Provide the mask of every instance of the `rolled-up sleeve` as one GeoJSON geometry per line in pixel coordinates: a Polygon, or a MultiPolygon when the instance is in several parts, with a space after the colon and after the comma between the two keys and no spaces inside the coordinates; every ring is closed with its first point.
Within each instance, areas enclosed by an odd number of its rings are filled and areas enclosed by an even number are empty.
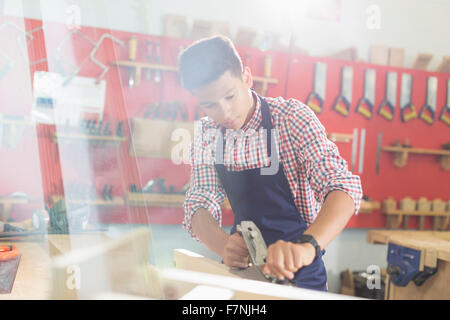
{"type": "Polygon", "coordinates": [[[353,199],[355,207],[354,215],[358,213],[361,204],[362,194],[361,182],[359,176],[353,174],[348,168],[347,161],[340,156],[337,146],[331,141],[328,138],[324,127],[311,109],[307,106],[295,100],[291,99],[293,105],[291,115],[289,118],[290,133],[301,169],[306,176],[313,191],[316,201],[322,205],[327,195],[332,191],[339,190],[345,192],[353,199]]]}
{"type": "Polygon", "coordinates": [[[214,164],[204,158],[201,154],[205,153],[205,145],[203,137],[203,127],[200,121],[198,123],[199,127],[196,131],[194,141],[191,146],[190,159],[191,168],[190,173],[190,185],[185,198],[184,206],[185,215],[182,224],[183,229],[187,230],[192,238],[198,241],[199,240],[192,230],[192,218],[194,214],[199,208],[203,208],[210,212],[221,228],[222,225],[222,218],[221,205],[225,199],[225,193],[222,185],[218,177],[214,164]]]}

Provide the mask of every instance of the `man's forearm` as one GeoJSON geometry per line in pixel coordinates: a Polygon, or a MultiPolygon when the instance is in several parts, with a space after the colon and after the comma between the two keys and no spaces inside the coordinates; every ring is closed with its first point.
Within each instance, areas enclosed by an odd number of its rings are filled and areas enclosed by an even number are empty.
{"type": "Polygon", "coordinates": [[[314,222],[305,232],[305,234],[312,234],[322,249],[326,247],[345,227],[353,214],[355,209],[353,199],[345,192],[338,190],[334,190],[328,194],[321,209],[314,222]]]}
{"type": "Polygon", "coordinates": [[[203,244],[204,244],[211,250],[220,256],[222,256],[225,244],[229,236],[226,232],[222,230],[210,212],[203,208],[199,208],[194,214],[192,220],[192,227],[193,231],[203,244]]]}

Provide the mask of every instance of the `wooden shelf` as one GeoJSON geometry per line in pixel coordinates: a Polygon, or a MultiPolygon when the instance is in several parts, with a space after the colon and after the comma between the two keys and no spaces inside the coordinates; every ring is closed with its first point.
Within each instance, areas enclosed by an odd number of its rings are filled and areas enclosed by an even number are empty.
{"type": "Polygon", "coordinates": [[[7,205],[20,204],[24,204],[29,203],[29,200],[25,198],[20,198],[11,197],[7,198],[0,198],[0,205],[7,205]]]}
{"type": "Polygon", "coordinates": [[[66,140],[82,140],[95,141],[109,143],[118,144],[122,142],[127,140],[127,138],[125,137],[114,136],[92,135],[87,134],[69,133],[70,134],[63,133],[55,134],[57,133],[52,133],[52,141],[56,143],[59,139],[66,140]]]}
{"type": "Polygon", "coordinates": [[[362,201],[361,204],[359,212],[362,213],[370,213],[374,210],[378,210],[382,207],[381,206],[380,202],[376,201],[362,201]]]}
{"type": "MultiPolygon", "coordinates": [[[[164,71],[174,72],[178,72],[179,69],[177,67],[159,64],[152,64],[140,62],[126,61],[117,61],[111,62],[111,65],[116,66],[130,68],[135,68],[135,78],[134,80],[136,85],[140,84],[142,72],[142,69],[150,69],[164,71]]],[[[265,95],[267,91],[267,86],[270,84],[277,84],[279,79],[268,77],[253,76],[253,81],[257,83],[261,83],[263,89],[261,94],[265,95]]]]}
{"type": "Polygon", "coordinates": [[[416,148],[409,148],[394,146],[382,146],[381,150],[394,153],[394,165],[399,168],[404,167],[407,163],[408,158],[408,154],[412,153],[413,154],[418,154],[429,155],[440,156],[440,162],[442,169],[446,170],[450,170],[450,150],[439,150],[416,148]]]}
{"type": "Polygon", "coordinates": [[[27,121],[12,119],[6,119],[2,118],[4,119],[0,119],[0,123],[16,125],[18,125],[33,126],[39,124],[31,121],[27,121]]]}
{"type": "Polygon", "coordinates": [[[417,216],[419,220],[419,230],[423,230],[426,217],[431,217],[433,220],[433,230],[447,230],[450,220],[450,211],[446,209],[447,205],[447,202],[440,199],[436,199],[429,201],[423,197],[416,201],[408,197],[404,198],[399,201],[399,206],[397,206],[397,201],[390,197],[383,201],[382,212],[387,215],[386,227],[389,229],[399,229],[403,223],[403,229],[409,229],[409,220],[410,216],[417,216]]]}
{"type": "Polygon", "coordinates": [[[26,198],[4,197],[6,198],[0,198],[0,221],[7,221],[10,217],[11,210],[13,205],[20,204],[26,204],[30,201],[26,198]]]}
{"type": "MultiPolygon", "coordinates": [[[[121,206],[125,205],[125,200],[121,197],[113,197],[113,199],[111,200],[105,200],[101,198],[95,199],[97,200],[87,199],[67,199],[65,200],[67,204],[89,205],[94,206],[121,206]]],[[[61,197],[63,196],[55,195],[57,196],[53,195],[52,198],[53,202],[56,202],[63,198],[61,197]]]]}
{"type": "MultiPolygon", "coordinates": [[[[166,207],[182,207],[185,200],[185,194],[172,194],[152,193],[148,193],[128,192],[127,198],[127,202],[129,205],[140,206],[166,207]]],[[[231,209],[231,208],[227,198],[222,206],[222,209],[231,209]]]]}
{"type": "Polygon", "coordinates": [[[178,72],[178,68],[176,67],[159,64],[153,64],[138,62],[128,61],[124,60],[126,61],[117,61],[111,62],[111,65],[132,68],[141,69],[152,69],[157,70],[174,72],[178,72]]]}
{"type": "Polygon", "coordinates": [[[353,138],[353,134],[339,133],[327,133],[327,138],[334,142],[343,142],[345,143],[350,142],[353,138]]]}
{"type": "Polygon", "coordinates": [[[442,211],[443,212],[423,211],[409,211],[397,209],[387,209],[389,210],[385,210],[382,212],[388,215],[401,215],[420,216],[450,216],[450,212],[442,211]]]}

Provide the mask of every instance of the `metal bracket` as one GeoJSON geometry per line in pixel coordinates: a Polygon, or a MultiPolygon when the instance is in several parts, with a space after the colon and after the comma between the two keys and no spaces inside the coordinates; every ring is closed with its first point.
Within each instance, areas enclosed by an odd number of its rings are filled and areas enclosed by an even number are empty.
{"type": "Polygon", "coordinates": [[[99,48],[104,39],[108,38],[117,43],[121,46],[123,47],[125,46],[124,42],[117,38],[109,34],[105,33],[100,37],[100,38],[93,49],[90,53],[89,56],[91,60],[103,70],[97,78],[97,82],[99,82],[102,77],[103,79],[103,77],[109,69],[109,67],[103,64],[94,57],[94,56],[96,52],[99,48]]]}

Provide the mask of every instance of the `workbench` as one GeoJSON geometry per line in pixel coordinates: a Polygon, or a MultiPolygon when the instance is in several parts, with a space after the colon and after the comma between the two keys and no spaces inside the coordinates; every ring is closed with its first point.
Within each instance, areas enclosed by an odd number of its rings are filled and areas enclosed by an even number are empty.
{"type": "Polygon", "coordinates": [[[440,299],[450,299],[450,231],[404,231],[382,230],[369,230],[367,234],[367,242],[374,244],[384,244],[388,245],[388,262],[389,260],[389,255],[395,255],[395,250],[407,250],[407,254],[402,255],[401,265],[405,262],[404,266],[411,266],[415,253],[419,259],[417,266],[419,272],[423,274],[430,270],[436,272],[425,277],[425,281],[420,285],[416,284],[414,279],[404,286],[396,285],[391,281],[395,275],[393,272],[387,274],[386,283],[385,299],[394,300],[417,300],[440,299]]]}
{"type": "Polygon", "coordinates": [[[0,245],[15,245],[21,253],[21,257],[11,294],[0,294],[0,299],[26,299],[34,300],[49,299],[51,295],[51,263],[53,257],[67,253],[74,249],[85,248],[109,239],[104,233],[97,233],[93,234],[52,235],[50,235],[9,238],[0,239],[0,245]]]}

